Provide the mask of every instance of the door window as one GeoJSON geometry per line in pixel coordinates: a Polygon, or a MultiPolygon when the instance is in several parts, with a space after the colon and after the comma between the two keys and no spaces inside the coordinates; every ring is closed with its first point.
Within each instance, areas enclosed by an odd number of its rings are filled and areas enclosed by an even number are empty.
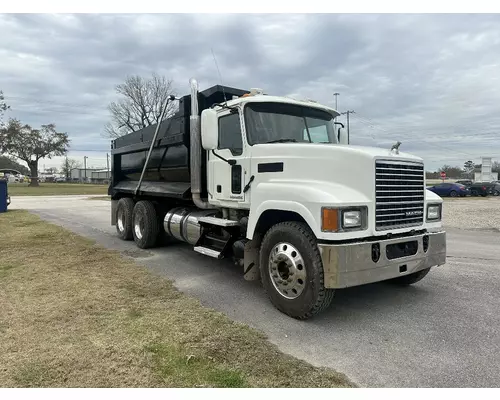
{"type": "Polygon", "coordinates": [[[240,155],[242,154],[243,150],[242,136],[241,129],[239,114],[230,114],[219,119],[219,138],[218,149],[229,149],[233,156],[240,155]]]}

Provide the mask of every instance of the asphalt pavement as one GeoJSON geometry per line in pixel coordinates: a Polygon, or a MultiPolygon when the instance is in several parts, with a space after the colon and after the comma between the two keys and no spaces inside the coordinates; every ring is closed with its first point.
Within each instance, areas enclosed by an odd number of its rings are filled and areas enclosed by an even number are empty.
{"type": "MultiPolygon", "coordinates": [[[[146,266],[154,273],[172,279],[180,290],[200,300],[203,304],[262,331],[284,352],[305,360],[316,366],[329,367],[346,374],[357,385],[371,387],[500,387],[500,232],[448,229],[448,264],[435,269],[420,283],[407,288],[395,287],[385,282],[337,291],[331,308],[313,320],[299,322],[278,312],[270,303],[257,283],[244,281],[241,270],[228,261],[217,261],[193,252],[189,246],[181,244],[150,250],[140,250],[131,242],[123,242],[117,238],[115,228],[110,225],[110,201],[88,200],[89,196],[55,196],[51,197],[13,197],[10,209],[20,208],[30,210],[43,218],[84,236],[94,239],[104,247],[118,250],[146,266]]],[[[300,376],[296,384],[300,386],[300,376]]]]}

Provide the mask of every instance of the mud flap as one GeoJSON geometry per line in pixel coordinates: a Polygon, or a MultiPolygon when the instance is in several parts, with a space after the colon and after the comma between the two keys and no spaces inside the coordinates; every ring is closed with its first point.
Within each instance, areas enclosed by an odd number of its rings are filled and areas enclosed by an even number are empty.
{"type": "Polygon", "coordinates": [[[111,225],[114,226],[116,225],[117,221],[116,211],[117,211],[118,200],[111,200],[111,225]]]}
{"type": "Polygon", "coordinates": [[[244,249],[244,279],[248,281],[255,281],[260,279],[259,258],[260,253],[261,237],[257,235],[255,235],[254,239],[246,243],[244,249]]]}

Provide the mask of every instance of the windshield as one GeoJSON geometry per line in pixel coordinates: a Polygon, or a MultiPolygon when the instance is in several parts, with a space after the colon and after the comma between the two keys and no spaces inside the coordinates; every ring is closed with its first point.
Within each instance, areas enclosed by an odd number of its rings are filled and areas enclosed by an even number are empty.
{"type": "Polygon", "coordinates": [[[246,128],[249,145],[257,144],[277,142],[328,143],[337,143],[332,115],[325,111],[309,107],[295,105],[282,103],[248,103],[245,108],[245,114],[246,128]]]}

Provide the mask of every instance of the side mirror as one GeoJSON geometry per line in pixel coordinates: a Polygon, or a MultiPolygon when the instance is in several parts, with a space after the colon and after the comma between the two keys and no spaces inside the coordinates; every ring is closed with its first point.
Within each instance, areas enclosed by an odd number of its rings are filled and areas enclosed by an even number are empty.
{"type": "Polygon", "coordinates": [[[202,111],[201,120],[201,135],[202,147],[207,151],[216,149],[218,145],[218,125],[217,112],[212,109],[206,109],[202,111]]]}
{"type": "Polygon", "coordinates": [[[338,135],[338,139],[340,144],[348,144],[348,140],[347,133],[339,128],[338,135]]]}

